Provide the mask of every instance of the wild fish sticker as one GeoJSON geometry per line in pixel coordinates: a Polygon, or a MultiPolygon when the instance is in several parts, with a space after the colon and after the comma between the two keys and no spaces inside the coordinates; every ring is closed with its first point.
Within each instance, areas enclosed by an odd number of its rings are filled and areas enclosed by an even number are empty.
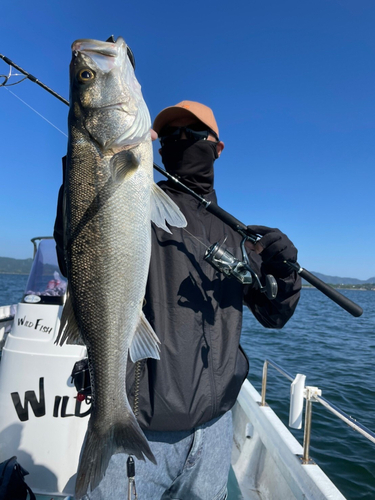
{"type": "Polygon", "coordinates": [[[29,406],[36,418],[46,416],[47,408],[52,409],[52,416],[55,418],[79,417],[80,418],[88,416],[91,410],[91,407],[85,403],[85,404],[74,396],[72,395],[69,396],[65,395],[64,396],[56,395],[51,398],[50,396],[51,401],[46,401],[45,388],[45,378],[40,376],[39,383],[39,391],[38,395],[34,390],[26,390],[22,401],[22,395],[17,392],[12,392],[10,395],[19,420],[22,422],[28,421],[31,415],[29,413],[29,406]],[[84,406],[87,408],[80,408],[84,406]]]}
{"type": "Polygon", "coordinates": [[[61,308],[57,305],[49,305],[25,303],[18,304],[13,326],[11,332],[11,336],[17,339],[40,340],[51,341],[53,342],[57,333],[59,322],[59,315],[61,308]]]}
{"type": "Polygon", "coordinates": [[[42,318],[37,318],[36,320],[32,319],[28,319],[26,315],[24,317],[20,318],[17,319],[17,322],[18,326],[22,327],[29,328],[39,331],[43,333],[50,334],[54,331],[54,326],[49,326],[45,324],[45,320],[42,318]]]}

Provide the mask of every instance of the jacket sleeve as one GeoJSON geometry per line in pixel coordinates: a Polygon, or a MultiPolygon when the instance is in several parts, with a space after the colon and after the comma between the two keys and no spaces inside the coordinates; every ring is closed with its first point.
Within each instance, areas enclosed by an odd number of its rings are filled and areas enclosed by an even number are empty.
{"type": "Polygon", "coordinates": [[[66,277],[67,273],[65,261],[64,256],[64,235],[63,212],[63,206],[64,184],[64,176],[66,161],[66,157],[64,157],[62,161],[63,165],[63,183],[59,189],[57,205],[57,209],[53,235],[56,243],[56,249],[57,257],[61,273],[66,277]]]}
{"type": "MultiPolygon", "coordinates": [[[[292,316],[295,310],[300,297],[301,279],[299,275],[295,271],[285,278],[276,278],[278,288],[278,292],[275,299],[269,300],[266,295],[253,287],[247,286],[244,287],[244,302],[250,309],[256,318],[264,327],[278,329],[282,328],[292,316]]],[[[260,278],[262,283],[264,282],[264,276],[261,271],[262,267],[262,262],[261,257],[254,252],[250,252],[249,257],[253,270],[257,273],[260,278]]]]}

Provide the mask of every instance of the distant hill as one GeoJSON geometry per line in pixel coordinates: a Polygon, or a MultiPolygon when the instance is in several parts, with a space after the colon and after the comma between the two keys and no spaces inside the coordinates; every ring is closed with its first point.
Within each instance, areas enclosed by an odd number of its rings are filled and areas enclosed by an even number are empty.
{"type": "MultiPolygon", "coordinates": [[[[375,283],[375,277],[370,278],[366,280],[360,280],[355,278],[341,277],[325,275],[321,273],[317,272],[312,272],[312,274],[313,274],[322,281],[328,284],[339,285],[358,285],[368,283],[375,283]]],[[[308,283],[304,280],[303,279],[303,284],[307,284],[308,283]]]]}
{"type": "Polygon", "coordinates": [[[16,259],[5,257],[0,257],[0,273],[5,274],[29,274],[33,260],[32,258],[24,259],[16,259]]]}

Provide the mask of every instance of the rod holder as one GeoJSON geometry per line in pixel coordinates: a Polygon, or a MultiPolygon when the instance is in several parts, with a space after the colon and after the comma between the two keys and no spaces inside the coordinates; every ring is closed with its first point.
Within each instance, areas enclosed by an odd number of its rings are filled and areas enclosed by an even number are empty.
{"type": "Polygon", "coordinates": [[[289,427],[296,429],[302,429],[302,417],[304,401],[305,384],[306,376],[302,374],[297,374],[294,380],[291,385],[290,390],[290,400],[289,423],[289,427]]]}

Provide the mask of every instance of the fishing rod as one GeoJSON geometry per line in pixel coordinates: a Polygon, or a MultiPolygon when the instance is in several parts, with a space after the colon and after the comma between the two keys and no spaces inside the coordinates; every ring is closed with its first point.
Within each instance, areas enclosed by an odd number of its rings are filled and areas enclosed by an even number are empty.
{"type": "MultiPolygon", "coordinates": [[[[257,275],[251,270],[244,243],[248,241],[255,243],[260,239],[259,235],[250,230],[247,226],[219,206],[214,202],[207,200],[185,185],[176,177],[170,174],[155,163],[153,165],[154,169],[180,187],[201,203],[206,210],[217,217],[243,237],[241,245],[243,260],[242,262],[237,259],[218,243],[213,244],[206,250],[205,259],[215,268],[229,276],[232,275],[245,284],[254,284],[271,299],[275,297],[277,292],[277,286],[276,281],[270,274],[266,278],[266,285],[262,286],[257,275]]],[[[318,278],[313,274],[300,266],[297,262],[285,261],[285,265],[294,270],[304,279],[353,316],[358,317],[362,315],[363,311],[361,307],[318,278]]],[[[0,54],[0,58],[26,76],[26,78],[37,84],[65,104],[69,106],[69,102],[35,77],[17,65],[4,55],[0,54]]],[[[130,49],[128,53],[129,58],[134,67],[134,56],[130,49]]],[[[5,80],[0,86],[6,86],[9,76],[0,75],[5,80]]],[[[107,41],[112,41],[110,37],[107,41]]]]}
{"type": "MultiPolygon", "coordinates": [[[[206,210],[217,217],[252,243],[256,243],[260,237],[232,215],[213,202],[208,201],[185,185],[177,178],[170,174],[154,163],[154,168],[160,173],[179,186],[191,195],[203,205],[206,210]]],[[[318,278],[313,274],[300,266],[297,262],[285,261],[285,265],[289,266],[308,282],[328,297],[345,310],[355,317],[361,316],[363,312],[361,307],[318,278]]]]}
{"type": "MultiPolygon", "coordinates": [[[[19,71],[26,76],[26,78],[37,84],[45,90],[52,94],[55,97],[61,101],[65,104],[69,106],[69,101],[68,101],[39,80],[34,76],[27,72],[4,55],[0,54],[0,58],[4,60],[9,66],[13,67],[19,71]]],[[[4,80],[0,86],[6,86],[9,79],[9,76],[4,75],[0,75],[4,80]]],[[[22,80],[16,83],[21,83],[22,80]]]]}

